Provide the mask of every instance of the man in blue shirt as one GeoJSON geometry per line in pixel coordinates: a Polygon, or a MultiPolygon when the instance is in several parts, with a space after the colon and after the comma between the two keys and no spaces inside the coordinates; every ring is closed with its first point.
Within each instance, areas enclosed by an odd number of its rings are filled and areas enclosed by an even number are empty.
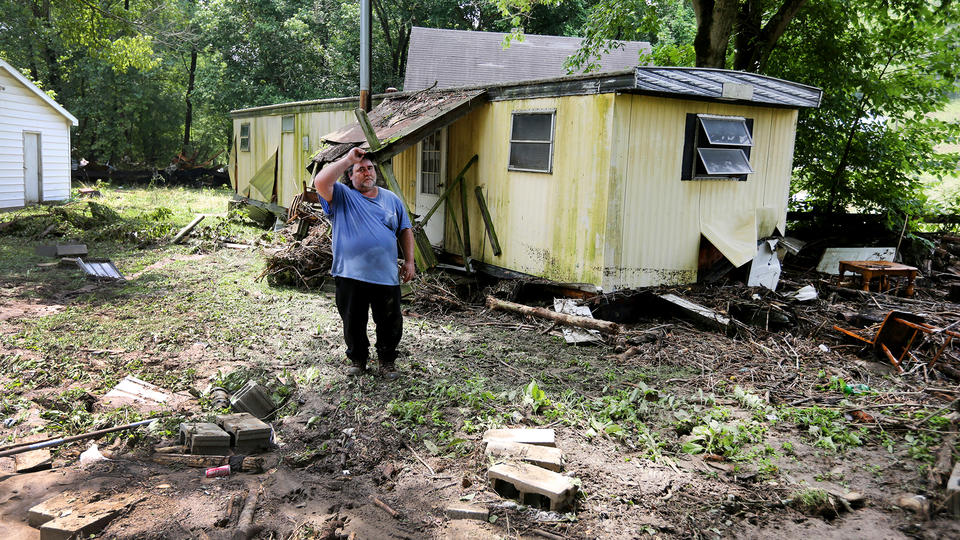
{"type": "Polygon", "coordinates": [[[402,334],[402,317],[400,305],[400,282],[409,282],[415,276],[414,239],[410,221],[403,203],[397,195],[376,185],[377,176],[375,166],[362,149],[354,148],[342,158],[322,168],[314,178],[314,185],[320,197],[323,209],[331,218],[333,226],[332,242],[333,264],[331,272],[336,281],[336,304],[343,322],[347,357],[351,360],[350,376],[366,372],[369,342],[366,334],[368,310],[372,311],[376,329],[378,361],[383,375],[392,380],[398,376],[395,366],[398,345],[402,334]],[[403,251],[404,261],[398,272],[398,238],[403,251]],[[342,174],[349,185],[336,182],[342,174]]]}

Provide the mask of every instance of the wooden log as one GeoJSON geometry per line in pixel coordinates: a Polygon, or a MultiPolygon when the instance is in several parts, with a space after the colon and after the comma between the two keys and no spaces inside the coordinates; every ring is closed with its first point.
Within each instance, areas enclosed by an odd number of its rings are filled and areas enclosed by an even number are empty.
{"type": "MultiPolygon", "coordinates": [[[[167,465],[178,465],[187,467],[206,468],[217,467],[229,464],[231,456],[200,455],[190,454],[153,454],[150,459],[156,463],[167,465]]],[[[244,472],[262,472],[265,468],[265,461],[263,457],[257,456],[243,456],[240,470],[244,472]]]]}
{"type": "Polygon", "coordinates": [[[944,438],[942,444],[937,453],[937,458],[935,463],[928,473],[928,487],[931,492],[937,491],[944,487],[951,475],[953,469],[952,456],[952,452],[957,439],[957,433],[949,433],[944,438]]]}
{"type": "Polygon", "coordinates": [[[172,244],[177,244],[199,224],[205,217],[205,215],[199,215],[192,220],[189,224],[180,230],[177,234],[172,240],[172,244]]]}
{"type": "Polygon", "coordinates": [[[247,540],[258,534],[263,527],[254,523],[254,517],[262,487],[251,487],[248,495],[245,501],[243,509],[238,519],[237,528],[232,537],[233,540],[247,540]]]}
{"type": "Polygon", "coordinates": [[[571,326],[595,330],[610,334],[616,334],[620,332],[620,328],[618,324],[612,322],[554,312],[541,307],[533,307],[502,300],[487,295],[486,305],[490,308],[543,318],[571,326]]]}
{"type": "Polygon", "coordinates": [[[471,248],[468,209],[466,186],[466,180],[460,182],[461,208],[462,230],[463,237],[464,251],[463,253],[466,258],[472,256],[471,248]]]}

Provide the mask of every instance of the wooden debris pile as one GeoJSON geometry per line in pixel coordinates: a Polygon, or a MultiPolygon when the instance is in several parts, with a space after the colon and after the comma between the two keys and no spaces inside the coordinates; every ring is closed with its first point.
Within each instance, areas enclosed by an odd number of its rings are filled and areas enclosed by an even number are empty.
{"type": "Polygon", "coordinates": [[[317,222],[309,228],[305,236],[299,240],[295,239],[296,226],[288,227],[279,232],[283,243],[281,247],[266,251],[266,267],[257,279],[266,278],[272,286],[283,285],[309,289],[319,288],[325,280],[330,278],[330,271],[333,258],[332,253],[331,224],[324,216],[317,216],[317,222]]]}

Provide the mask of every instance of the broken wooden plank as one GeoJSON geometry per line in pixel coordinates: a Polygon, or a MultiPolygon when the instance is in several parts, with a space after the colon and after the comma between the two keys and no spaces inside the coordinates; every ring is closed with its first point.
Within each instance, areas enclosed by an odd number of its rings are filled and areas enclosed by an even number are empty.
{"type": "Polygon", "coordinates": [[[503,458],[528,463],[556,472],[561,471],[563,467],[562,452],[556,448],[531,444],[520,443],[504,440],[491,439],[486,443],[485,455],[499,458],[503,458]]]}
{"type": "Polygon", "coordinates": [[[463,228],[464,257],[472,256],[470,236],[470,231],[468,215],[468,209],[466,187],[466,181],[460,181],[461,209],[461,216],[463,228]]]}
{"type": "Polygon", "coordinates": [[[572,505],[578,491],[577,486],[571,478],[543,468],[523,463],[502,463],[495,465],[488,470],[488,478],[493,489],[502,496],[512,498],[517,498],[522,504],[549,509],[555,511],[561,511],[572,505]]]}
{"type": "Polygon", "coordinates": [[[29,509],[27,515],[28,522],[31,527],[38,528],[44,524],[76,506],[83,505],[86,501],[81,494],[70,491],[66,491],[54,497],[45,500],[29,509]]]}
{"type": "Polygon", "coordinates": [[[551,447],[556,447],[554,430],[541,428],[535,429],[491,429],[486,431],[483,436],[483,443],[498,442],[502,442],[518,443],[551,447]]]}
{"type": "Polygon", "coordinates": [[[673,294],[669,294],[658,295],[659,298],[667,302],[680,310],[680,312],[690,318],[694,321],[714,328],[725,329],[729,326],[730,322],[729,318],[725,317],[706,307],[685,299],[673,294]]]}
{"type": "Polygon", "coordinates": [[[187,225],[180,230],[175,236],[170,243],[177,244],[198,225],[206,216],[201,214],[195,218],[187,225]]]}
{"type": "Polygon", "coordinates": [[[591,329],[610,334],[616,334],[620,332],[620,328],[618,324],[612,322],[595,319],[591,319],[555,312],[539,307],[533,307],[497,299],[491,296],[487,296],[486,305],[491,309],[497,309],[548,319],[560,323],[583,328],[591,329]]]}
{"type": "Polygon", "coordinates": [[[502,252],[488,208],[486,204],[485,199],[480,186],[476,186],[475,191],[476,196],[488,237],[491,243],[494,256],[500,256],[502,252]]]}

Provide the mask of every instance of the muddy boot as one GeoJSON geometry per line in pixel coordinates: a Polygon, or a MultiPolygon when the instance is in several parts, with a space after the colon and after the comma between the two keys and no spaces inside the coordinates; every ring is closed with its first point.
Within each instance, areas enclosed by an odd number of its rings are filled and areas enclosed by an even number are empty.
{"type": "Polygon", "coordinates": [[[381,363],[380,370],[382,376],[386,379],[391,381],[395,380],[399,378],[399,374],[396,369],[395,362],[391,361],[392,362],[385,362],[381,363]]]}
{"type": "Polygon", "coordinates": [[[352,364],[347,372],[348,376],[357,376],[361,375],[367,371],[367,364],[365,360],[361,361],[355,360],[351,360],[352,364]]]}

